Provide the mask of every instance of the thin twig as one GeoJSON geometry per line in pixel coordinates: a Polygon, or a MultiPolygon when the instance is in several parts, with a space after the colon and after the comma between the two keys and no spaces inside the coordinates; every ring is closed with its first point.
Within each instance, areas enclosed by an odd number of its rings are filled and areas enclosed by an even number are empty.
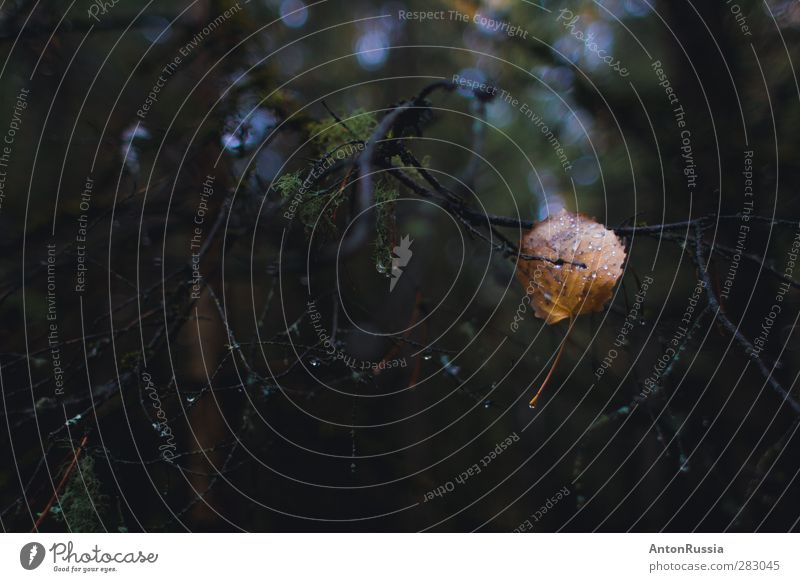
{"type": "Polygon", "coordinates": [[[40,514],[33,527],[31,533],[38,532],[40,526],[49,514],[52,507],[57,500],[60,493],[63,489],[76,466],[82,452],[88,441],[88,436],[84,436],[81,441],[78,447],[73,454],[72,460],[58,485],[54,490],[53,494],[44,509],[40,514]]]}

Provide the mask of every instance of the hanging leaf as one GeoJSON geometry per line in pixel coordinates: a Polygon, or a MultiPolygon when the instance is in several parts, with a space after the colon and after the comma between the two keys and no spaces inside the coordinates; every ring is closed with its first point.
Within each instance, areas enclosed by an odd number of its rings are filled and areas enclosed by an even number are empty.
{"type": "Polygon", "coordinates": [[[599,223],[585,216],[564,210],[535,225],[521,240],[521,250],[523,254],[536,256],[562,263],[556,264],[543,260],[519,260],[517,275],[531,297],[535,316],[551,324],[586,313],[602,311],[612,296],[614,286],[622,274],[622,267],[625,257],[625,249],[617,235],[599,223]]]}
{"type": "Polygon", "coordinates": [[[523,237],[520,247],[523,254],[538,257],[542,259],[521,259],[516,272],[531,299],[535,316],[550,324],[554,324],[564,319],[570,319],[570,325],[547,375],[530,402],[530,406],[534,407],[551,378],[563,354],[574,319],[580,314],[602,311],[612,296],[614,286],[622,274],[622,267],[625,257],[625,249],[616,234],[599,223],[587,217],[564,210],[539,223],[523,237]]]}

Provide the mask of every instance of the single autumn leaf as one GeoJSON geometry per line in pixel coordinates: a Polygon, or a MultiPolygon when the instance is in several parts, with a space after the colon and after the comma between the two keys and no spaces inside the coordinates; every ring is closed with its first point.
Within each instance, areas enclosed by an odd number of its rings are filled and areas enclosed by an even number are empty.
{"type": "Polygon", "coordinates": [[[524,285],[533,305],[534,315],[549,324],[554,324],[564,319],[573,319],[579,315],[602,310],[611,298],[615,284],[621,276],[625,253],[623,244],[613,231],[609,230],[603,225],[585,216],[563,210],[537,224],[523,237],[520,245],[522,253],[564,263],[558,264],[544,260],[520,260],[517,269],[517,276],[524,285]]]}

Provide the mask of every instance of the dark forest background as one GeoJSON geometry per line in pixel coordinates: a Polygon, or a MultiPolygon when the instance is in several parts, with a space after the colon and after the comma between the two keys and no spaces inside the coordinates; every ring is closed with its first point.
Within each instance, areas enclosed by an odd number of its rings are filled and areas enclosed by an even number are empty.
{"type": "Polygon", "coordinates": [[[0,524],[5,531],[521,531],[795,531],[799,528],[798,274],[787,273],[800,223],[798,42],[800,9],[794,1],[599,0],[595,2],[281,0],[107,3],[17,0],[0,4],[0,134],[11,139],[0,207],[0,524]],[[525,292],[514,276],[521,234],[557,206],[586,214],[617,230],[629,253],[624,275],[608,310],[578,318],[541,405],[530,410],[528,400],[549,370],[567,325],[547,326],[528,312],[515,329],[511,326],[525,292]],[[414,254],[390,293],[391,252],[406,235],[414,254]],[[626,67],[627,77],[605,64],[574,31],[592,35],[592,42],[626,67]],[[627,320],[635,323],[604,375],[595,376],[627,320]],[[444,20],[403,20],[400,11],[446,11],[444,20]],[[536,118],[543,120],[570,162],[567,170],[536,118]],[[635,295],[646,277],[654,280],[634,318],[635,295]],[[496,91],[448,86],[455,75],[496,91]],[[681,326],[687,329],[674,353],[666,351],[681,326]],[[710,283],[695,302],[691,297],[699,279],[710,283]],[[492,29],[481,17],[519,28],[492,29]],[[335,344],[335,355],[321,341],[320,328],[335,344]],[[364,191],[377,206],[361,213],[364,191]],[[680,101],[671,105],[664,78],[680,101]]]}

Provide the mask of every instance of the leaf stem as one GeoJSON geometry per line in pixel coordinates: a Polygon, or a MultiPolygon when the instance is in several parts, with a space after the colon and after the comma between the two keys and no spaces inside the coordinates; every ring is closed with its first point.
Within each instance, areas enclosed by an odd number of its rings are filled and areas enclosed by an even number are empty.
{"type": "Polygon", "coordinates": [[[573,328],[574,318],[570,318],[570,325],[562,341],[561,345],[553,363],[548,373],[540,387],[529,403],[530,408],[535,408],[537,402],[544,389],[548,384],[557,367],[564,352],[570,334],[573,328]]]}

